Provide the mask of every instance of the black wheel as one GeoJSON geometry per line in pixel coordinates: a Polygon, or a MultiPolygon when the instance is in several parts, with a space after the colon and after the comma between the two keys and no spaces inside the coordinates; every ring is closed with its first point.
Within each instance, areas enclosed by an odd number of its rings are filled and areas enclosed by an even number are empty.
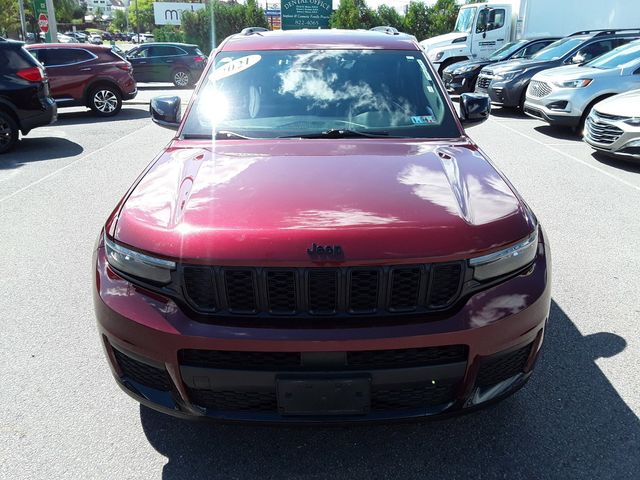
{"type": "Polygon", "coordinates": [[[19,136],[19,131],[18,126],[12,117],[8,114],[0,110],[0,154],[8,152],[14,147],[18,140],[19,136]]]}
{"type": "Polygon", "coordinates": [[[95,88],[90,92],[89,99],[89,106],[98,116],[105,117],[109,117],[117,114],[120,110],[122,106],[122,100],[120,92],[117,88],[107,85],[102,85],[95,88]]]}
{"type": "Polygon", "coordinates": [[[172,81],[175,86],[181,88],[187,87],[191,85],[192,80],[189,71],[182,69],[178,69],[173,72],[172,77],[172,81]]]}

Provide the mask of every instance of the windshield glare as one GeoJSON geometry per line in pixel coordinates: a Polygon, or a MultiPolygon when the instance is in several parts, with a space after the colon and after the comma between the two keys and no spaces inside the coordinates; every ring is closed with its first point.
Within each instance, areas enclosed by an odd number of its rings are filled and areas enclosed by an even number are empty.
{"type": "Polygon", "coordinates": [[[471,31],[476,9],[477,8],[464,8],[460,10],[454,29],[454,32],[470,33],[471,31]]]}
{"type": "Polygon", "coordinates": [[[422,53],[418,51],[378,50],[274,50],[249,52],[221,52],[215,58],[215,69],[210,70],[187,117],[183,135],[211,135],[212,131],[229,132],[253,138],[270,138],[310,134],[335,130],[352,130],[388,136],[426,138],[459,136],[459,131],[442,93],[434,81],[422,53]]]}
{"type": "Polygon", "coordinates": [[[527,41],[519,41],[515,42],[511,42],[506,44],[502,47],[494,52],[489,58],[489,60],[496,61],[500,61],[507,58],[509,56],[514,52],[520,48],[527,41]]]}
{"type": "Polygon", "coordinates": [[[531,57],[533,60],[556,60],[561,58],[583,42],[583,40],[578,38],[564,38],[553,43],[542,49],[531,57]]]}
{"type": "Polygon", "coordinates": [[[621,68],[631,64],[637,63],[640,58],[640,42],[633,42],[633,43],[621,46],[605,54],[586,64],[587,67],[604,69],[617,68],[621,68]]]}

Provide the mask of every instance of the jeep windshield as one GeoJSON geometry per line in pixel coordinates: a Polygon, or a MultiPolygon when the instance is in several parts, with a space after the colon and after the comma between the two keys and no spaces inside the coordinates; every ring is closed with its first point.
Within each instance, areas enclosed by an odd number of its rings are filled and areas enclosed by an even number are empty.
{"type": "Polygon", "coordinates": [[[424,57],[420,51],[380,50],[268,50],[260,51],[220,52],[215,58],[215,69],[210,69],[188,115],[182,133],[185,138],[207,138],[213,134],[218,138],[233,139],[252,138],[332,138],[351,137],[374,138],[378,137],[443,138],[459,137],[460,133],[442,92],[435,81],[424,57]]]}

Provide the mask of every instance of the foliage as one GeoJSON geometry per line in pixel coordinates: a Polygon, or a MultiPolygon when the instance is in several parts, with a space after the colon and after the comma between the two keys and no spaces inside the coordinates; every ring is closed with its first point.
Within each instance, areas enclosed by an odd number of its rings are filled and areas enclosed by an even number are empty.
{"type": "Polygon", "coordinates": [[[221,41],[230,35],[240,32],[243,28],[251,26],[268,28],[267,20],[262,9],[255,0],[247,0],[246,4],[241,4],[234,1],[226,2],[214,0],[204,8],[193,12],[185,11],[182,15],[181,21],[185,42],[198,44],[203,51],[207,52],[211,51],[211,9],[213,9],[215,24],[215,45],[219,45],[221,41]]]}
{"type": "Polygon", "coordinates": [[[182,43],[185,42],[184,34],[178,26],[167,25],[163,25],[155,29],[153,33],[155,41],[164,42],[178,42],[182,43]]]}
{"type": "Polygon", "coordinates": [[[430,9],[429,21],[428,36],[434,36],[450,32],[454,27],[459,8],[455,0],[438,0],[430,9]]]}
{"type": "MultiPolygon", "coordinates": [[[[73,15],[78,7],[78,4],[73,0],[53,0],[53,5],[54,5],[56,21],[60,23],[70,23],[73,18],[78,18],[73,15]]],[[[29,2],[25,0],[25,6],[29,2]]]]}
{"type": "Polygon", "coordinates": [[[114,31],[118,31],[122,32],[126,31],[127,27],[127,16],[124,10],[117,9],[113,11],[112,21],[111,23],[111,27],[114,31]]]}
{"type": "Polygon", "coordinates": [[[6,36],[10,33],[14,33],[20,29],[20,23],[18,11],[18,6],[16,0],[0,0],[0,36],[6,36]]]}
{"type": "Polygon", "coordinates": [[[404,20],[400,15],[395,8],[384,5],[380,5],[377,10],[377,15],[380,25],[393,27],[399,30],[404,30],[404,20]]]}
{"type": "Polygon", "coordinates": [[[341,0],[338,8],[332,14],[329,23],[331,28],[356,29],[368,29],[380,25],[381,23],[376,12],[367,6],[364,0],[341,0]]]}
{"type": "Polygon", "coordinates": [[[404,21],[404,31],[416,37],[420,41],[428,37],[429,35],[429,29],[431,9],[422,2],[416,1],[411,1],[408,6],[404,21]]]}
{"type": "Polygon", "coordinates": [[[153,0],[131,0],[128,9],[128,13],[130,29],[137,33],[142,33],[150,31],[155,28],[153,5],[153,0]],[[140,32],[138,32],[138,24],[140,29],[140,32]]]}

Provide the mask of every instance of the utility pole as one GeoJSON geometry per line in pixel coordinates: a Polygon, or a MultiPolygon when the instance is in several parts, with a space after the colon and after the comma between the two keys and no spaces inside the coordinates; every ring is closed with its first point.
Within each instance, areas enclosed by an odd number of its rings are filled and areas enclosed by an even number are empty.
{"type": "Polygon", "coordinates": [[[26,27],[25,16],[24,5],[24,1],[22,0],[18,0],[19,10],[20,21],[21,23],[21,28],[22,40],[26,42],[27,37],[26,36],[27,32],[26,27]]]}
{"type": "Polygon", "coordinates": [[[140,28],[139,15],[138,4],[138,0],[136,0],[136,22],[137,32],[136,32],[138,36],[137,38],[138,44],[140,41],[140,28]]]}

